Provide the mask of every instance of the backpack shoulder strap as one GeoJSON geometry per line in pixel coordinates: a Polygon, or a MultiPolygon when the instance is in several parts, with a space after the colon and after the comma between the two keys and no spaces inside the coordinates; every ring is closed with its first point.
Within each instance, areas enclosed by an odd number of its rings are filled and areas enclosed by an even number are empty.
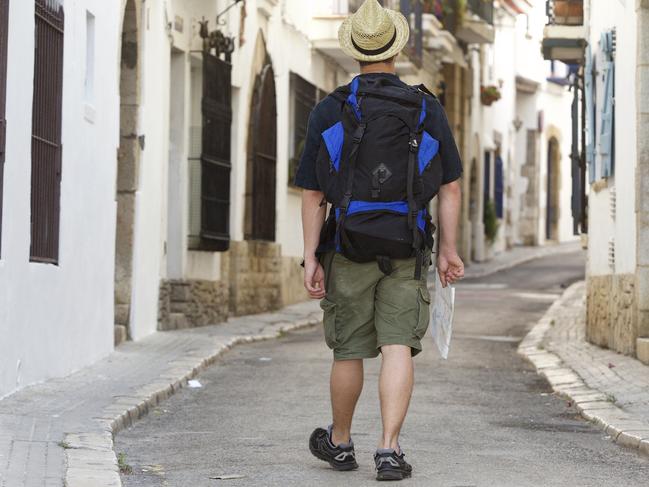
{"type": "Polygon", "coordinates": [[[419,91],[424,93],[434,98],[435,99],[437,99],[436,95],[429,90],[424,84],[421,84],[414,87],[419,91]]]}

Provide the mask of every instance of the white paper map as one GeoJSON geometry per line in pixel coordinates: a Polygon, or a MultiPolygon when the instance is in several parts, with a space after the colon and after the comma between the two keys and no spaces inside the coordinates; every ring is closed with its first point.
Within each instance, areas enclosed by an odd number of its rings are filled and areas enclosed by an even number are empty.
{"type": "Polygon", "coordinates": [[[431,334],[437,346],[442,357],[446,360],[449,352],[452,330],[452,325],[454,312],[455,288],[449,285],[445,288],[442,287],[438,272],[434,272],[436,277],[435,284],[433,305],[431,306],[430,325],[431,334]]]}

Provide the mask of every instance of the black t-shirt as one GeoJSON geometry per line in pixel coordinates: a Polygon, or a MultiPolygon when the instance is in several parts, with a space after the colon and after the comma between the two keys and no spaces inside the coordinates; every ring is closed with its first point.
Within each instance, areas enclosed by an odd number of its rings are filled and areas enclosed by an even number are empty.
{"type": "MultiPolygon", "coordinates": [[[[302,188],[312,190],[320,190],[316,175],[316,161],[322,140],[322,133],[340,120],[340,101],[329,95],[316,106],[309,117],[307,135],[304,149],[295,180],[295,185],[302,188]]],[[[448,184],[460,178],[463,171],[460,156],[443,108],[435,97],[426,94],[427,114],[423,128],[434,138],[439,141],[439,153],[441,157],[443,173],[442,184],[448,184]]],[[[360,75],[364,77],[380,77],[396,86],[408,86],[395,75],[386,73],[360,75]]]]}

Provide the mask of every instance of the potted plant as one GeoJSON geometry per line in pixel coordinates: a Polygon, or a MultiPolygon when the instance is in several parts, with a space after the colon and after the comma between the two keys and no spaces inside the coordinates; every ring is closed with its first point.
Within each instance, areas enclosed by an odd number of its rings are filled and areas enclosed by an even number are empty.
{"type": "Polygon", "coordinates": [[[486,203],[484,210],[483,219],[485,235],[489,243],[493,244],[498,234],[499,226],[500,225],[497,217],[495,203],[491,198],[486,203]]]}
{"type": "Polygon", "coordinates": [[[496,101],[500,100],[501,96],[500,91],[498,87],[494,85],[488,86],[481,86],[481,101],[483,105],[488,106],[492,105],[496,101]]]}

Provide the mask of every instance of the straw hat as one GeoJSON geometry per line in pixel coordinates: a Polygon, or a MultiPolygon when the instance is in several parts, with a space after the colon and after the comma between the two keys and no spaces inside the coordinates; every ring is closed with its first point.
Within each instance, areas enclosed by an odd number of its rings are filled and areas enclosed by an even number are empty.
{"type": "Polygon", "coordinates": [[[390,58],[400,53],[408,42],[410,33],[408,22],[404,16],[399,12],[382,7],[377,0],[366,0],[356,13],[346,18],[339,30],[339,40],[341,47],[345,53],[356,60],[368,62],[379,62],[390,58]]]}

